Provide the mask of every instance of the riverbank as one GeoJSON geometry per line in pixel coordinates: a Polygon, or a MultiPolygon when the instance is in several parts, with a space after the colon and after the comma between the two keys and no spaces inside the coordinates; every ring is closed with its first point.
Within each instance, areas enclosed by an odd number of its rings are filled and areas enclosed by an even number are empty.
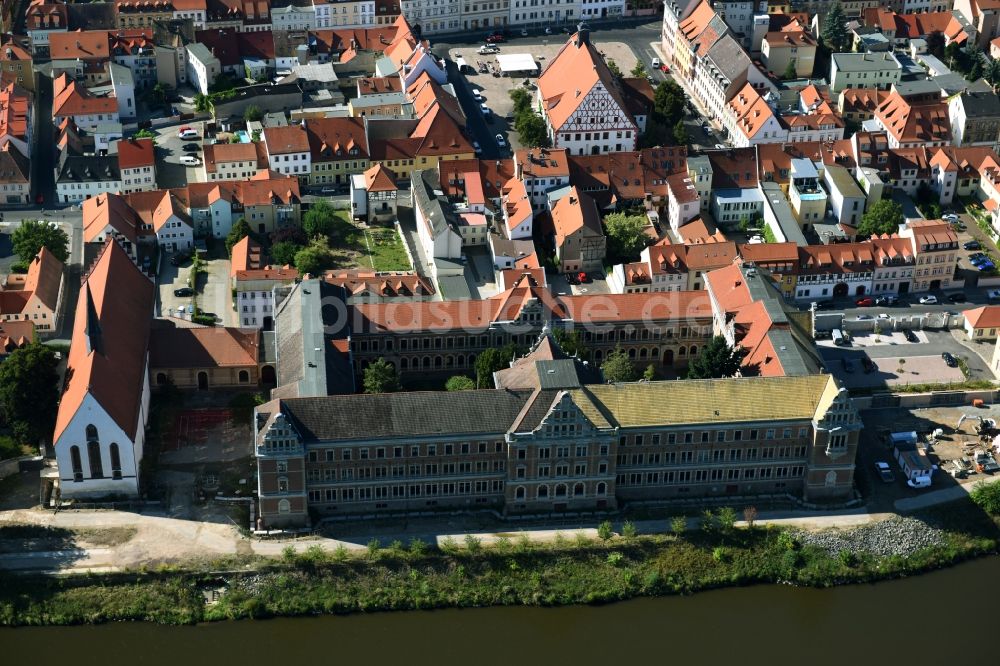
{"type": "Polygon", "coordinates": [[[474,537],[433,550],[422,542],[369,545],[365,551],[308,549],[299,553],[287,548],[281,558],[230,557],[197,570],[165,566],[157,570],[65,577],[4,575],[0,580],[0,625],[73,624],[128,620],[181,624],[231,619],[438,608],[513,605],[544,606],[605,603],[637,597],[685,594],[728,586],[773,583],[818,587],[882,580],[912,575],[996,552],[1000,539],[997,523],[968,500],[925,511],[916,517],[934,532],[929,546],[914,542],[914,552],[875,555],[865,550],[831,550],[829,540],[815,539],[789,528],[736,528],[723,524],[676,534],[563,539],[544,545],[510,535],[487,548],[474,537]]]}

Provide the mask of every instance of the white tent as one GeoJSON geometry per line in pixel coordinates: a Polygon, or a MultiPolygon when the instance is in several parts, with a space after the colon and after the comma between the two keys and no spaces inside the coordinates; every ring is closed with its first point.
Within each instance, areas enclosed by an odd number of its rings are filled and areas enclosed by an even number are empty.
{"type": "Polygon", "coordinates": [[[503,74],[524,73],[538,73],[538,66],[534,59],[530,54],[523,53],[521,54],[503,54],[495,56],[503,74]]]}

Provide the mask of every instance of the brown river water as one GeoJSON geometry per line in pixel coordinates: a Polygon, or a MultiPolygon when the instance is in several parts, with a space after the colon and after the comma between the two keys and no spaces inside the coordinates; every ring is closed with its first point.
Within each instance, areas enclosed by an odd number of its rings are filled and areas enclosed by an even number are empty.
{"type": "Polygon", "coordinates": [[[43,663],[106,666],[151,666],[348,664],[421,666],[425,664],[501,665],[540,664],[685,664],[770,665],[789,664],[856,666],[863,664],[1000,664],[1000,640],[995,630],[1000,598],[1000,558],[992,557],[900,581],[819,590],[777,586],[733,588],[680,597],[644,599],[596,607],[462,609],[216,623],[186,628],[133,623],[94,626],[0,629],[0,653],[10,666],[43,663]]]}

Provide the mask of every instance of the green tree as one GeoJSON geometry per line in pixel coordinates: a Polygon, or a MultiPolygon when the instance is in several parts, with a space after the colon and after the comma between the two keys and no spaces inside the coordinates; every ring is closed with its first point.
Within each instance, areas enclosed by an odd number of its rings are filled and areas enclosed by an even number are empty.
{"type": "Polygon", "coordinates": [[[970,494],[971,499],[986,512],[995,516],[1000,514],[1000,483],[987,483],[982,481],[975,484],[970,494]]]}
{"type": "Polygon", "coordinates": [[[667,126],[671,126],[683,118],[686,98],[683,88],[671,79],[657,86],[654,97],[653,115],[658,121],[667,126]]]}
{"type": "Polygon", "coordinates": [[[133,135],[133,138],[138,139],[146,138],[155,139],[156,135],[148,129],[144,129],[146,128],[140,130],[133,135]]]}
{"type": "Polygon", "coordinates": [[[643,379],[648,382],[654,380],[656,376],[655,368],[653,364],[649,364],[643,373],[643,379]]]}
{"type": "Polygon", "coordinates": [[[597,529],[598,535],[600,539],[607,541],[611,539],[614,535],[613,527],[611,522],[606,520],[600,523],[597,529]]]}
{"type": "Polygon", "coordinates": [[[509,95],[513,102],[514,106],[513,108],[515,116],[531,111],[532,103],[530,92],[521,87],[517,87],[509,90],[509,95]]]}
{"type": "Polygon", "coordinates": [[[516,354],[517,350],[513,344],[509,344],[501,348],[490,348],[485,350],[477,356],[475,361],[476,379],[476,387],[482,389],[494,388],[493,373],[509,366],[516,354]]]}
{"type": "Polygon", "coordinates": [[[270,250],[270,256],[274,263],[279,266],[294,265],[295,261],[295,255],[304,247],[292,241],[282,241],[273,245],[270,250]]]}
{"type": "Polygon", "coordinates": [[[233,246],[245,237],[252,236],[252,231],[248,223],[244,217],[240,217],[232,227],[226,239],[226,244],[227,252],[231,255],[233,246]]]}
{"type": "Polygon", "coordinates": [[[397,392],[402,390],[396,370],[394,366],[383,358],[380,358],[369,365],[363,372],[363,382],[364,392],[370,394],[397,392]]]}
{"type": "Polygon", "coordinates": [[[546,123],[541,117],[530,111],[527,111],[516,116],[515,121],[515,128],[520,138],[522,144],[533,148],[540,147],[549,147],[551,143],[548,134],[546,123]]]}
{"type": "Polygon", "coordinates": [[[165,85],[161,83],[157,83],[151,90],[150,96],[154,104],[162,106],[166,104],[167,100],[167,89],[165,85]]]}
{"type": "Polygon", "coordinates": [[[624,382],[634,382],[638,377],[638,372],[634,364],[627,354],[621,347],[617,347],[613,352],[609,353],[600,368],[606,381],[615,383],[624,382]]]}
{"type": "Polygon", "coordinates": [[[253,122],[262,120],[264,114],[258,106],[251,104],[244,109],[243,118],[245,122],[253,122]]]}
{"type": "Polygon", "coordinates": [[[796,65],[795,59],[790,59],[783,73],[782,78],[785,80],[792,80],[797,78],[797,74],[796,65]]]}
{"type": "Polygon", "coordinates": [[[670,519],[670,530],[674,535],[679,536],[683,535],[686,531],[688,526],[688,520],[686,516],[678,516],[670,519]]]}
{"type": "Polygon", "coordinates": [[[1000,60],[993,59],[989,59],[986,65],[983,76],[995,89],[1000,83],[1000,60]]]}
{"type": "Polygon", "coordinates": [[[647,71],[643,62],[638,60],[635,65],[630,72],[630,76],[637,78],[645,78],[647,75],[647,71]]]}
{"type": "Polygon", "coordinates": [[[445,386],[447,391],[457,391],[472,390],[476,388],[476,385],[474,381],[468,377],[463,375],[457,375],[448,379],[445,386]]]}
{"type": "Polygon", "coordinates": [[[834,2],[823,20],[822,39],[824,44],[830,48],[833,52],[843,52],[847,50],[850,44],[850,37],[846,25],[847,22],[840,2],[834,2]]]}
{"type": "Polygon", "coordinates": [[[736,511],[731,507],[721,507],[716,514],[716,523],[720,530],[725,533],[731,532],[734,528],[737,517],[736,511]]]}
{"type": "Polygon", "coordinates": [[[67,234],[57,224],[36,220],[24,220],[11,236],[11,240],[13,249],[23,263],[29,264],[44,246],[57,258],[65,263],[69,257],[68,245],[69,241],[67,234]]]}
{"type": "Polygon", "coordinates": [[[314,276],[319,275],[331,266],[332,262],[332,256],[327,242],[325,238],[317,237],[308,246],[299,250],[295,255],[295,259],[294,264],[299,274],[303,276],[309,274],[314,276]]]}
{"type": "Polygon", "coordinates": [[[689,138],[689,134],[687,128],[683,122],[683,120],[678,120],[674,126],[672,131],[673,139],[676,145],[682,146],[687,145],[689,138]]]}
{"type": "Polygon", "coordinates": [[[606,64],[608,68],[613,76],[620,79],[624,76],[621,71],[616,62],[612,59],[606,59],[606,64]]]}
{"type": "Polygon", "coordinates": [[[862,236],[870,236],[878,234],[891,234],[897,232],[900,224],[904,221],[904,213],[901,205],[893,200],[881,199],[871,206],[865,212],[858,227],[858,234],[862,236]]]}
{"type": "Polygon", "coordinates": [[[619,260],[633,260],[647,244],[648,238],[645,232],[647,220],[644,216],[632,215],[617,211],[606,216],[604,222],[607,237],[609,257],[619,260]]]}
{"type": "Polygon", "coordinates": [[[309,209],[303,217],[302,228],[308,237],[313,238],[318,236],[326,238],[331,234],[334,228],[336,220],[336,212],[327,200],[319,200],[311,205],[309,209]]]}
{"type": "Polygon", "coordinates": [[[704,379],[732,377],[738,373],[742,361],[746,353],[743,348],[731,348],[723,336],[715,336],[703,346],[697,356],[690,360],[687,373],[687,379],[704,379]]]}
{"type": "Polygon", "coordinates": [[[203,93],[197,93],[194,98],[195,108],[196,112],[211,112],[213,108],[213,103],[211,97],[203,93]]]}
{"type": "Polygon", "coordinates": [[[58,406],[58,360],[53,349],[35,341],[25,347],[14,351],[0,365],[0,406],[8,424],[21,442],[36,446],[41,439],[47,441],[51,438],[58,406]]]}
{"type": "Polygon", "coordinates": [[[559,327],[552,329],[552,334],[553,338],[563,352],[569,356],[575,356],[582,359],[589,359],[589,351],[584,345],[578,330],[567,331],[559,327]]]}
{"type": "Polygon", "coordinates": [[[933,31],[926,36],[926,40],[928,52],[943,61],[945,56],[945,39],[943,33],[939,31],[933,31]]]}
{"type": "Polygon", "coordinates": [[[984,71],[982,58],[977,58],[972,62],[972,66],[966,76],[967,80],[972,81],[976,81],[983,77],[984,71]]]}

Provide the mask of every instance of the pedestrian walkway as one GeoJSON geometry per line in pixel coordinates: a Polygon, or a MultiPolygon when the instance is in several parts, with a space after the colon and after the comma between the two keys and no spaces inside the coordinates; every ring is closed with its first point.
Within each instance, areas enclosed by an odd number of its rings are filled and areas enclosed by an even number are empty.
{"type": "Polygon", "coordinates": [[[937,505],[959,500],[967,497],[978,483],[990,484],[1000,482],[1000,476],[991,478],[986,478],[979,482],[956,485],[952,487],[935,491],[929,491],[915,497],[897,500],[894,504],[895,509],[901,513],[908,513],[937,505]]]}

